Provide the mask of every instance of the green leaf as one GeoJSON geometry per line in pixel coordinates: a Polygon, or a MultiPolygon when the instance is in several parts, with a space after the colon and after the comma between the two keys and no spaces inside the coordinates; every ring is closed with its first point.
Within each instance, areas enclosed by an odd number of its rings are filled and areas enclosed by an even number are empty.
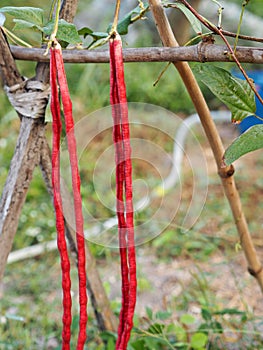
{"type": "Polygon", "coordinates": [[[132,22],[132,14],[129,14],[125,16],[122,20],[118,22],[117,29],[117,30],[120,35],[124,35],[128,34],[128,28],[129,26],[132,22]]]}
{"type": "Polygon", "coordinates": [[[0,26],[3,26],[5,22],[6,18],[1,12],[0,14],[0,26]]]}
{"type": "Polygon", "coordinates": [[[152,333],[153,334],[162,334],[163,330],[165,326],[163,324],[157,323],[155,323],[149,326],[151,327],[148,328],[148,332],[152,333]]]}
{"type": "Polygon", "coordinates": [[[145,341],[140,339],[135,341],[130,343],[132,344],[131,345],[134,350],[139,350],[144,349],[145,342],[143,342],[145,341]]]}
{"type": "Polygon", "coordinates": [[[108,33],[106,32],[95,32],[91,30],[91,29],[87,27],[82,27],[78,32],[78,34],[84,36],[85,39],[88,36],[92,36],[94,40],[97,40],[108,37],[108,33]]]}
{"type": "Polygon", "coordinates": [[[115,348],[114,342],[113,338],[110,338],[107,344],[107,345],[106,349],[109,350],[114,350],[115,348]]]}
{"type": "Polygon", "coordinates": [[[197,79],[204,83],[230,110],[232,114],[232,121],[237,123],[241,121],[248,116],[255,114],[256,108],[255,98],[254,93],[250,87],[247,81],[239,79],[234,77],[227,71],[221,68],[217,67],[213,65],[205,64],[195,64],[192,68],[195,75],[196,75],[197,79]]]}
{"type": "Polygon", "coordinates": [[[102,39],[96,40],[94,40],[88,47],[89,50],[94,49],[98,47],[102,46],[108,42],[109,36],[103,38],[102,39]]]}
{"type": "MultiPolygon", "coordinates": [[[[59,19],[58,31],[56,37],[59,40],[61,40],[67,43],[75,45],[78,44],[82,43],[82,41],[79,35],[76,27],[74,24],[66,22],[65,20],[61,19],[60,21],[59,19]]],[[[51,35],[54,29],[54,21],[50,21],[43,29],[45,35],[51,35]]]]}
{"type": "Polygon", "coordinates": [[[224,155],[223,160],[223,164],[227,166],[239,158],[243,155],[256,150],[263,148],[263,125],[255,125],[251,127],[247,130],[247,131],[239,136],[227,149],[224,155]]]}
{"type": "Polygon", "coordinates": [[[43,32],[43,28],[41,26],[34,24],[34,23],[19,19],[14,19],[13,21],[16,23],[14,29],[15,30],[19,30],[30,29],[30,28],[38,31],[43,32]]]}
{"type": "Polygon", "coordinates": [[[201,349],[205,348],[206,344],[208,340],[208,338],[206,334],[202,333],[196,333],[192,336],[191,341],[191,343],[190,344],[193,349],[201,349]]]}
{"type": "Polygon", "coordinates": [[[190,10],[185,7],[185,5],[178,3],[176,3],[176,7],[181,11],[182,11],[184,15],[185,15],[192,27],[194,31],[198,34],[202,33],[202,29],[201,24],[199,21],[193,14],[190,10]]]}
{"type": "Polygon", "coordinates": [[[98,40],[108,37],[108,33],[104,32],[92,32],[92,34],[90,34],[93,38],[94,40],[98,40]]]}
{"type": "Polygon", "coordinates": [[[216,321],[215,321],[213,322],[212,322],[210,326],[213,331],[213,333],[215,333],[222,334],[224,331],[222,326],[220,322],[216,321]]]}
{"type": "Polygon", "coordinates": [[[172,313],[168,311],[158,311],[156,314],[156,318],[160,320],[166,320],[171,317],[172,313]]]}
{"type": "Polygon", "coordinates": [[[202,308],[201,312],[202,316],[203,319],[207,321],[211,320],[212,316],[210,311],[207,309],[202,308]]]}
{"type": "Polygon", "coordinates": [[[188,314],[183,314],[180,318],[180,322],[185,325],[191,325],[191,324],[195,323],[196,319],[192,315],[188,314]]]}
{"type": "MultiPolygon", "coordinates": [[[[214,315],[240,315],[247,314],[243,311],[241,311],[237,309],[231,308],[226,308],[224,309],[223,309],[219,311],[213,312],[214,315]]],[[[263,132],[262,135],[263,137],[263,132]]],[[[262,141],[263,143],[263,140],[262,141]]]]}
{"type": "Polygon", "coordinates": [[[151,308],[147,306],[146,307],[146,313],[149,319],[152,320],[153,320],[153,312],[151,308]]]}
{"type": "Polygon", "coordinates": [[[10,15],[15,17],[16,19],[20,19],[29,22],[33,23],[36,25],[42,26],[43,24],[43,10],[39,8],[31,7],[14,7],[8,6],[0,9],[1,14],[2,13],[6,13],[10,15]]]}
{"type": "MultiPolygon", "coordinates": [[[[130,24],[132,24],[136,16],[143,14],[148,10],[149,6],[147,2],[143,2],[143,8],[144,6],[143,12],[140,6],[138,6],[132,10],[121,19],[118,22],[117,28],[117,32],[121,35],[125,35],[128,34],[128,28],[130,24]]],[[[110,23],[107,29],[108,34],[112,27],[112,23],[110,23]]]]}
{"type": "Polygon", "coordinates": [[[81,28],[79,31],[78,29],[78,34],[84,36],[85,39],[87,36],[92,34],[93,32],[90,28],[86,27],[81,28]]]}
{"type": "Polygon", "coordinates": [[[168,7],[177,8],[184,14],[191,25],[193,29],[197,34],[201,34],[202,32],[202,27],[200,22],[193,14],[189,9],[185,7],[185,5],[180,3],[176,3],[164,2],[164,7],[168,7]]]}
{"type": "Polygon", "coordinates": [[[182,326],[178,325],[172,325],[174,324],[167,326],[167,332],[169,335],[169,332],[174,334],[176,335],[176,339],[183,342],[187,341],[187,333],[186,331],[182,326]],[[172,333],[169,328],[171,326],[173,326],[172,333]]]}

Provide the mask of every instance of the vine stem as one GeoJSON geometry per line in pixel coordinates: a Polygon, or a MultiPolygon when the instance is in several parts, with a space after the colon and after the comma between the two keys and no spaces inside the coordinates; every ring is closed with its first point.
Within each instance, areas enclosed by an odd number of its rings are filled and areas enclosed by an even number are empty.
{"type": "MultiPolygon", "coordinates": [[[[224,168],[222,168],[222,159],[224,152],[224,148],[216,127],[213,121],[208,107],[197,82],[189,66],[186,62],[173,62],[179,73],[186,87],[196,109],[209,142],[214,155],[215,160],[217,164],[218,170],[226,196],[229,202],[242,245],[248,264],[248,270],[257,280],[260,287],[263,293],[263,269],[260,261],[257,255],[248,227],[243,211],[241,201],[234,180],[234,168],[232,165],[224,168]]],[[[152,12],[159,34],[164,46],[173,47],[179,46],[175,38],[168,20],[161,3],[160,0],[149,0],[150,8],[152,12]]]]}
{"type": "Polygon", "coordinates": [[[116,0],[116,4],[114,18],[112,26],[110,33],[110,35],[114,35],[112,34],[116,33],[117,29],[119,15],[121,0],[116,0]]]}
{"type": "MultiPolygon", "coordinates": [[[[61,0],[57,0],[56,12],[55,19],[54,28],[47,45],[46,52],[45,50],[44,56],[47,56],[51,47],[56,41],[56,37],[58,29],[59,20],[59,16],[61,5],[61,0]]],[[[52,5],[53,8],[55,2],[53,2],[52,5]]]]}
{"type": "Polygon", "coordinates": [[[212,31],[218,34],[222,39],[226,45],[230,53],[232,58],[248,83],[250,87],[257,97],[263,106],[263,100],[262,98],[256,89],[254,85],[252,80],[250,79],[240,63],[236,56],[234,51],[225,36],[220,28],[218,28],[207,20],[196,11],[188,2],[184,0],[180,0],[180,2],[194,14],[196,18],[208,28],[212,31]]]}
{"type": "Polygon", "coordinates": [[[57,33],[58,30],[59,16],[61,5],[61,0],[57,0],[56,14],[55,18],[54,29],[51,35],[50,40],[53,41],[55,40],[57,33]]]}
{"type": "Polygon", "coordinates": [[[236,36],[234,44],[234,52],[236,52],[236,48],[238,44],[239,36],[241,28],[241,26],[242,22],[245,9],[245,7],[247,4],[246,0],[245,2],[243,2],[241,11],[238,25],[236,36]]]}

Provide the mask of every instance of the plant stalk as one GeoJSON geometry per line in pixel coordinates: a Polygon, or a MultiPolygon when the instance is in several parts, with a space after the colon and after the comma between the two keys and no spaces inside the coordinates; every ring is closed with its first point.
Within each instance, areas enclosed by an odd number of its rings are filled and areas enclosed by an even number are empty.
{"type": "MultiPolygon", "coordinates": [[[[257,281],[263,293],[263,271],[261,263],[257,255],[248,227],[246,219],[244,215],[240,198],[234,180],[234,169],[232,165],[223,169],[221,166],[224,149],[222,142],[215,125],[211,117],[210,112],[199,86],[187,62],[173,62],[179,73],[186,87],[198,114],[214,155],[218,170],[226,196],[229,202],[241,242],[248,264],[248,270],[257,280],[257,281]]],[[[177,47],[178,45],[171,28],[167,17],[161,4],[160,0],[149,0],[150,8],[152,12],[159,34],[164,46],[177,47]]]]}
{"type": "Polygon", "coordinates": [[[112,26],[110,33],[112,36],[115,32],[116,34],[117,28],[119,15],[121,0],[116,0],[116,4],[114,18],[112,26]]]}

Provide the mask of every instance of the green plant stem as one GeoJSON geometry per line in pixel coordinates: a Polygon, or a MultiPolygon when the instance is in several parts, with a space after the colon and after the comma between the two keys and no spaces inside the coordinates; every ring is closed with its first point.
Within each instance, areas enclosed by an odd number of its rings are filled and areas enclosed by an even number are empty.
{"type": "Polygon", "coordinates": [[[114,18],[112,26],[110,33],[110,37],[111,36],[117,32],[117,28],[119,15],[121,0],[116,0],[116,4],[114,18]]]}
{"type": "Polygon", "coordinates": [[[170,61],[169,63],[167,63],[165,67],[164,67],[159,75],[153,84],[154,87],[157,85],[164,74],[167,70],[171,63],[170,61]]]}
{"type": "Polygon", "coordinates": [[[54,29],[50,39],[52,41],[54,41],[56,37],[58,29],[59,18],[59,14],[61,5],[61,0],[57,0],[56,14],[55,18],[54,29]]]}
{"type": "Polygon", "coordinates": [[[223,7],[221,5],[217,0],[212,0],[213,2],[217,4],[219,8],[218,9],[218,28],[221,28],[222,20],[223,7]]]}
{"type": "Polygon", "coordinates": [[[52,20],[53,14],[55,7],[55,3],[56,5],[57,0],[53,0],[51,6],[48,18],[50,22],[52,20]]]}
{"type": "Polygon", "coordinates": [[[242,7],[239,20],[236,36],[234,44],[234,53],[236,52],[236,48],[238,44],[239,36],[241,28],[241,26],[243,18],[245,7],[245,2],[244,4],[243,2],[242,7]]]}
{"type": "Polygon", "coordinates": [[[50,48],[51,48],[52,45],[56,45],[54,44],[57,43],[56,37],[58,29],[59,20],[59,16],[61,4],[61,0],[57,0],[56,14],[55,19],[54,28],[47,45],[46,52],[45,50],[44,56],[47,56],[50,48]]]}
{"type": "Polygon", "coordinates": [[[149,6],[148,4],[145,8],[143,2],[141,1],[139,1],[139,5],[141,9],[141,12],[136,16],[131,19],[131,23],[133,23],[137,21],[137,20],[144,19],[144,17],[143,17],[145,13],[149,10],[149,6]]]}
{"type": "MultiPolygon", "coordinates": [[[[222,160],[224,152],[224,148],[222,142],[212,118],[208,107],[198,84],[189,66],[186,62],[172,62],[177,69],[186,87],[196,109],[214,155],[217,164],[218,170],[226,196],[229,202],[242,245],[248,264],[250,273],[256,278],[263,293],[263,271],[261,263],[257,255],[248,227],[246,219],[244,215],[240,198],[235,183],[233,175],[234,171],[233,165],[222,169],[222,160]]],[[[150,8],[154,17],[159,34],[164,46],[173,47],[179,46],[175,37],[161,3],[160,0],[149,0],[150,8]]]]}
{"type": "Polygon", "coordinates": [[[32,48],[32,46],[23,40],[18,37],[6,28],[5,27],[1,27],[7,37],[16,44],[21,45],[22,45],[28,48],[32,48]]]}

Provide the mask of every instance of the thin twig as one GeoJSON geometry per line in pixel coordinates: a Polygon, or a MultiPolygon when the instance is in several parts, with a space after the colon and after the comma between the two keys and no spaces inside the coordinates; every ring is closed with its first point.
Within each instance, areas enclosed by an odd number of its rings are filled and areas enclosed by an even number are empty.
{"type": "MultiPolygon", "coordinates": [[[[251,36],[246,35],[242,34],[239,34],[239,39],[241,39],[247,41],[251,41],[256,42],[263,43],[263,38],[251,36]]],[[[219,26],[223,35],[230,37],[236,38],[237,34],[237,33],[232,32],[225,30],[219,26]]],[[[210,24],[211,25],[210,29],[213,31],[214,25],[205,18],[199,14],[200,18],[201,16],[203,20],[207,22],[203,25],[207,26],[206,24],[210,24]]],[[[172,4],[170,3],[168,4],[164,4],[163,6],[167,8],[168,7],[172,8],[176,8],[176,4],[172,4]]],[[[176,1],[182,3],[184,2],[181,0],[176,1]]],[[[218,35],[218,34],[214,32],[214,34],[218,35]]],[[[203,23],[201,20],[200,21],[203,23]]],[[[219,23],[220,25],[220,20],[219,23]]]]}

